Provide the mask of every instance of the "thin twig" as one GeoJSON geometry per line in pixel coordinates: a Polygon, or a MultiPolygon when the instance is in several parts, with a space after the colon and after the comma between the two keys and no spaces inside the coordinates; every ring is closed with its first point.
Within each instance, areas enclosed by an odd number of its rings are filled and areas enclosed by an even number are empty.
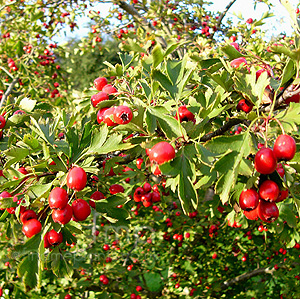
{"type": "Polygon", "coordinates": [[[0,103],[0,110],[1,108],[8,97],[12,92],[13,88],[14,88],[15,84],[19,82],[19,79],[18,78],[14,78],[12,82],[10,84],[6,91],[3,95],[0,103]]]}

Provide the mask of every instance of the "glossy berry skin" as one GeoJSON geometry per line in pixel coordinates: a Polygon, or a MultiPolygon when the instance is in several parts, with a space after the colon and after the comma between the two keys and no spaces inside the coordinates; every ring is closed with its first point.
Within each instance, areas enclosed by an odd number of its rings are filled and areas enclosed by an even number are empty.
{"type": "Polygon", "coordinates": [[[26,210],[20,214],[20,220],[23,224],[27,221],[31,219],[37,219],[37,213],[36,215],[35,211],[28,209],[30,210],[26,210]]]}
{"type": "Polygon", "coordinates": [[[114,113],[115,107],[111,107],[107,109],[103,112],[103,122],[109,126],[115,126],[118,124],[113,120],[114,118],[114,113]]]}
{"type": "Polygon", "coordinates": [[[125,191],[124,187],[118,184],[114,184],[110,186],[109,189],[110,192],[113,196],[113,194],[122,193],[125,191]]]}
{"type": "Polygon", "coordinates": [[[238,43],[234,42],[231,42],[230,45],[236,49],[236,50],[240,52],[240,48],[238,43]]]}
{"type": "Polygon", "coordinates": [[[287,104],[291,103],[292,102],[299,103],[300,101],[300,93],[298,93],[296,94],[291,97],[286,99],[285,102],[287,104]]]}
{"type": "Polygon", "coordinates": [[[138,187],[135,191],[134,193],[134,197],[133,197],[135,202],[140,202],[141,200],[142,195],[144,195],[144,193],[145,193],[143,188],[142,187],[138,187]]]}
{"type": "Polygon", "coordinates": [[[53,229],[49,231],[48,235],[48,239],[49,243],[53,246],[56,246],[63,242],[63,237],[62,232],[57,232],[53,229]]]}
{"type": "Polygon", "coordinates": [[[41,222],[36,219],[30,219],[23,224],[22,231],[25,235],[26,237],[30,238],[35,235],[39,233],[41,231],[42,227],[42,226],[41,222]]]}
{"type": "Polygon", "coordinates": [[[97,121],[100,125],[103,121],[103,115],[106,110],[110,108],[105,107],[107,108],[104,108],[100,109],[97,113],[97,121]]]}
{"type": "Polygon", "coordinates": [[[44,248],[51,248],[52,246],[49,242],[48,238],[49,234],[49,232],[45,232],[47,233],[44,235],[44,248]]]}
{"type": "Polygon", "coordinates": [[[0,116],[0,129],[3,129],[5,126],[6,122],[5,118],[1,115],[0,116]]]}
{"type": "Polygon", "coordinates": [[[175,158],[175,149],[167,142],[162,141],[154,145],[151,149],[149,156],[151,162],[155,162],[160,165],[175,158]]]}
{"type": "Polygon", "coordinates": [[[57,209],[53,210],[52,215],[52,217],[53,221],[62,225],[68,224],[67,223],[71,220],[73,213],[72,207],[71,207],[68,203],[64,209],[57,209]]]}
{"type": "Polygon", "coordinates": [[[143,161],[143,159],[142,158],[138,158],[136,161],[136,165],[138,169],[141,169],[143,161]]]}
{"type": "Polygon", "coordinates": [[[255,168],[259,173],[264,174],[270,174],[276,170],[277,162],[276,158],[271,148],[262,148],[256,153],[254,161],[255,168]]]}
{"type": "Polygon", "coordinates": [[[115,107],[113,117],[114,118],[114,122],[120,125],[128,124],[132,119],[133,118],[133,114],[131,109],[127,106],[122,105],[115,107]]]}
{"type": "Polygon", "coordinates": [[[72,299],[72,298],[70,294],[66,294],[68,295],[65,295],[64,299],[72,299]]]}
{"type": "Polygon", "coordinates": [[[100,91],[100,92],[96,94],[91,97],[91,103],[94,108],[96,108],[99,103],[106,100],[109,100],[109,98],[108,94],[103,91],[100,91]]]}
{"type": "Polygon", "coordinates": [[[258,214],[260,219],[265,222],[269,223],[273,222],[277,219],[279,215],[279,211],[277,206],[276,203],[272,202],[267,202],[263,200],[261,200],[258,206],[258,214]]]}
{"type": "Polygon", "coordinates": [[[96,191],[89,197],[92,199],[97,201],[105,198],[102,192],[98,191],[96,191]]]}
{"type": "Polygon", "coordinates": [[[84,189],[86,185],[87,181],[87,177],[86,173],[83,168],[79,167],[74,167],[68,172],[67,179],[67,184],[68,188],[72,189],[76,191],[80,191],[84,189]]]}
{"type": "Polygon", "coordinates": [[[241,192],[239,199],[239,204],[241,209],[247,211],[255,209],[258,205],[259,201],[259,197],[257,192],[253,189],[246,189],[241,192]]]}
{"type": "Polygon", "coordinates": [[[153,203],[158,202],[162,201],[161,200],[161,197],[159,192],[155,191],[153,191],[152,194],[152,201],[153,203]]]}
{"type": "Polygon", "coordinates": [[[294,156],[296,152],[296,143],[293,137],[290,136],[285,134],[281,134],[283,135],[278,136],[274,144],[273,150],[275,157],[279,160],[289,161],[289,160],[293,159],[294,156]]]}
{"type": "Polygon", "coordinates": [[[145,192],[146,193],[150,192],[152,189],[151,183],[150,185],[147,181],[145,184],[144,182],[143,189],[145,192]]]}
{"type": "Polygon", "coordinates": [[[235,68],[239,68],[239,67],[247,65],[247,61],[244,57],[240,57],[238,58],[237,58],[231,61],[230,63],[231,67],[235,68]]]}
{"type": "Polygon", "coordinates": [[[275,201],[276,203],[280,202],[284,200],[288,197],[289,193],[288,189],[283,189],[285,190],[281,190],[278,197],[275,201]]]}
{"type": "Polygon", "coordinates": [[[178,107],[178,113],[176,113],[175,118],[176,119],[178,120],[178,116],[179,114],[179,118],[180,122],[187,121],[191,121],[195,123],[195,118],[194,114],[187,109],[186,105],[185,105],[178,107]]]}
{"type": "Polygon", "coordinates": [[[107,86],[107,79],[104,77],[99,77],[94,80],[94,85],[97,90],[102,91],[103,88],[106,84],[107,86]]]}
{"type": "Polygon", "coordinates": [[[104,86],[102,90],[104,92],[108,94],[108,95],[113,94],[118,92],[116,88],[109,84],[108,84],[104,86]]]}
{"type": "Polygon", "coordinates": [[[259,197],[264,200],[273,202],[276,201],[279,195],[280,191],[278,186],[274,181],[270,180],[267,180],[263,182],[259,188],[259,197]]]}
{"type": "Polygon", "coordinates": [[[239,111],[244,111],[245,113],[249,113],[252,109],[253,108],[253,104],[248,101],[244,99],[243,99],[239,101],[236,108],[238,112],[239,111]]]}
{"type": "Polygon", "coordinates": [[[258,205],[255,209],[247,211],[248,210],[244,210],[243,213],[247,219],[252,220],[257,220],[259,219],[258,210],[258,205]]]}
{"type": "Polygon", "coordinates": [[[64,209],[66,206],[68,202],[68,194],[66,190],[62,188],[58,187],[56,187],[50,192],[48,200],[50,208],[53,209],[64,209]]]}
{"type": "Polygon", "coordinates": [[[72,208],[74,217],[79,221],[83,221],[90,215],[91,211],[91,209],[89,205],[85,200],[81,199],[76,199],[72,204],[72,208]]]}

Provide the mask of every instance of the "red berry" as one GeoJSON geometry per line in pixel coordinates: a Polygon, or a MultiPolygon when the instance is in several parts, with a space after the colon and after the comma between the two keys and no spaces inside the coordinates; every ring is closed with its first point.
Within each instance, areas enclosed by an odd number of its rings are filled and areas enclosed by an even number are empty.
{"type": "Polygon", "coordinates": [[[288,189],[283,189],[285,190],[281,190],[279,193],[279,194],[278,198],[274,201],[277,203],[280,202],[284,200],[288,197],[289,193],[288,189]]]}
{"type": "Polygon", "coordinates": [[[217,253],[213,253],[212,258],[212,259],[216,259],[217,257],[217,253]]]}
{"type": "Polygon", "coordinates": [[[37,219],[37,215],[34,211],[29,209],[30,210],[26,210],[20,214],[20,220],[23,224],[27,221],[31,219],[37,219]]]}
{"type": "Polygon", "coordinates": [[[231,67],[235,68],[239,68],[239,67],[247,65],[247,61],[244,57],[240,57],[238,58],[237,58],[231,61],[230,63],[231,67]]]}
{"type": "Polygon", "coordinates": [[[67,177],[67,184],[68,188],[72,189],[76,191],[81,191],[86,185],[87,181],[87,177],[86,173],[83,168],[79,167],[74,167],[70,170],[69,171],[67,177]]]}
{"type": "Polygon", "coordinates": [[[66,206],[68,202],[69,198],[68,199],[68,194],[66,190],[59,187],[55,187],[50,193],[48,199],[50,208],[53,209],[64,209],[66,206]]]}
{"type": "Polygon", "coordinates": [[[52,246],[49,242],[48,238],[49,234],[49,232],[46,232],[45,236],[44,237],[44,248],[51,248],[52,246]]]}
{"type": "Polygon", "coordinates": [[[1,115],[0,116],[0,129],[3,129],[5,126],[6,122],[5,118],[1,115]]]}
{"type": "Polygon", "coordinates": [[[23,224],[22,230],[26,237],[30,238],[35,235],[39,233],[40,232],[42,228],[42,224],[36,219],[31,219],[29,220],[23,224]]]}
{"type": "Polygon", "coordinates": [[[279,211],[277,205],[273,202],[267,202],[263,200],[261,200],[258,206],[258,213],[259,217],[262,221],[270,223],[276,221],[279,215],[279,211]]]}
{"type": "Polygon", "coordinates": [[[280,191],[278,186],[274,181],[270,180],[267,180],[263,182],[259,188],[259,195],[261,199],[268,201],[276,201],[279,195],[280,191]]]}
{"type": "Polygon", "coordinates": [[[271,148],[262,148],[255,154],[254,164],[257,171],[262,174],[270,174],[276,170],[277,162],[276,158],[271,148]]]}
{"type": "Polygon", "coordinates": [[[137,168],[140,169],[141,169],[143,161],[143,159],[142,158],[138,158],[136,161],[137,168]]]}
{"type": "Polygon", "coordinates": [[[91,97],[91,103],[93,107],[97,107],[98,104],[103,101],[108,100],[109,100],[109,98],[108,94],[103,91],[100,91],[100,92],[96,94],[91,97]]]}
{"type": "Polygon", "coordinates": [[[236,50],[240,52],[240,48],[238,43],[234,42],[230,43],[230,45],[234,47],[236,50]]]}
{"type": "Polygon", "coordinates": [[[115,107],[111,107],[107,109],[103,112],[102,118],[103,116],[103,122],[107,124],[107,126],[116,126],[117,124],[117,123],[113,121],[114,117],[114,113],[115,107]]]}
{"type": "Polygon", "coordinates": [[[71,299],[72,298],[71,295],[67,294],[68,295],[65,295],[64,299],[71,299]]]}
{"type": "Polygon", "coordinates": [[[52,215],[52,217],[53,221],[62,225],[64,225],[68,223],[71,219],[73,214],[73,212],[72,208],[68,203],[65,208],[61,209],[57,209],[53,210],[52,215]]]}
{"type": "Polygon", "coordinates": [[[136,290],[137,292],[141,292],[143,288],[142,287],[138,285],[136,288],[136,290]]]}
{"type": "Polygon", "coordinates": [[[118,92],[116,88],[109,84],[108,84],[104,86],[102,90],[104,92],[108,94],[109,96],[109,94],[113,94],[118,92]]]}
{"type": "Polygon", "coordinates": [[[294,138],[288,135],[284,134],[283,134],[279,136],[278,136],[275,142],[273,150],[275,157],[279,160],[289,161],[289,160],[293,159],[294,156],[296,152],[296,144],[294,138]]]}
{"type": "Polygon", "coordinates": [[[122,125],[127,124],[132,120],[133,116],[131,109],[127,106],[122,105],[120,106],[115,107],[113,117],[115,122],[118,124],[122,125]]]}
{"type": "Polygon", "coordinates": [[[194,114],[187,109],[186,105],[185,105],[178,107],[178,113],[176,113],[175,118],[178,119],[178,114],[179,116],[180,122],[187,121],[191,121],[195,122],[195,118],[194,114]]]}
{"type": "Polygon", "coordinates": [[[48,240],[51,245],[56,246],[63,242],[63,237],[62,232],[57,232],[53,229],[49,231],[48,236],[48,240]]]}
{"type": "Polygon", "coordinates": [[[258,220],[259,216],[258,215],[258,205],[256,208],[248,211],[246,210],[243,211],[243,213],[247,219],[252,220],[258,220]]]}
{"type": "Polygon", "coordinates": [[[106,276],[105,278],[103,278],[102,282],[105,286],[106,285],[109,283],[109,280],[106,276]]]}
{"type": "Polygon", "coordinates": [[[77,200],[73,201],[72,206],[73,214],[77,221],[84,221],[90,214],[91,213],[91,209],[89,205],[85,200],[81,199],[75,199],[77,200]]]}
{"type": "Polygon", "coordinates": [[[104,250],[107,251],[111,248],[110,247],[108,244],[104,244],[103,247],[104,250]]]}
{"type": "Polygon", "coordinates": [[[239,101],[236,108],[238,112],[239,111],[244,111],[245,113],[249,113],[252,109],[253,108],[253,104],[248,101],[244,99],[243,99],[239,101]]]}
{"type": "Polygon", "coordinates": [[[145,192],[146,193],[150,192],[152,189],[151,183],[150,185],[147,181],[145,184],[144,182],[143,188],[145,192]]]}
{"type": "Polygon", "coordinates": [[[145,193],[143,188],[142,187],[139,187],[135,190],[134,195],[134,201],[136,202],[140,202],[141,200],[142,195],[144,195],[144,193],[145,193]]]}
{"type": "Polygon", "coordinates": [[[167,142],[166,142],[163,141],[156,144],[152,147],[150,152],[149,157],[152,162],[156,162],[159,165],[171,160],[175,157],[175,149],[167,142]]]}
{"type": "Polygon", "coordinates": [[[242,210],[247,210],[247,211],[255,209],[258,205],[259,201],[259,197],[257,192],[253,189],[248,189],[242,191],[239,198],[239,204],[242,210]]]}
{"type": "Polygon", "coordinates": [[[124,188],[124,187],[118,184],[114,184],[110,186],[109,190],[111,194],[123,193],[125,189],[124,188]]]}
{"type": "Polygon", "coordinates": [[[99,77],[94,80],[94,85],[97,90],[102,91],[103,88],[106,84],[107,86],[107,79],[104,77],[99,77]]]}

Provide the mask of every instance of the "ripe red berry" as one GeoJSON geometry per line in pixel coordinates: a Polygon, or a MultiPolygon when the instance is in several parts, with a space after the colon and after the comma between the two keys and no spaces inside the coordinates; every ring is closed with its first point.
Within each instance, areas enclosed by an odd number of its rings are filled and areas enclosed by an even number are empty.
{"type": "Polygon", "coordinates": [[[231,42],[230,45],[234,47],[236,50],[240,52],[240,49],[239,44],[235,42],[231,42]]]}
{"type": "Polygon", "coordinates": [[[142,158],[138,158],[136,161],[136,165],[138,169],[141,169],[143,161],[143,159],[142,158]]]}
{"type": "Polygon", "coordinates": [[[257,171],[262,174],[270,174],[276,170],[277,162],[276,158],[271,148],[262,148],[255,154],[254,164],[257,171]]]}
{"type": "Polygon", "coordinates": [[[81,191],[86,185],[87,181],[87,177],[86,173],[83,168],[79,167],[74,167],[70,170],[69,171],[67,177],[67,184],[68,188],[72,189],[76,191],[81,191]]]}
{"type": "Polygon", "coordinates": [[[46,232],[45,236],[44,234],[44,248],[51,248],[52,246],[49,242],[48,238],[49,232],[46,232]]]}
{"type": "Polygon", "coordinates": [[[180,122],[187,121],[191,121],[195,122],[195,115],[187,109],[186,105],[185,105],[178,107],[178,113],[176,113],[175,118],[178,119],[178,114],[179,116],[180,122]]]}
{"type": "Polygon", "coordinates": [[[108,100],[109,100],[109,98],[108,94],[103,91],[100,91],[100,92],[96,94],[91,97],[91,103],[93,107],[97,107],[98,104],[103,101],[108,100]]]}
{"type": "Polygon", "coordinates": [[[285,190],[281,190],[279,193],[279,194],[278,198],[274,201],[277,203],[280,202],[284,200],[288,197],[289,193],[288,189],[283,189],[285,190]]]}
{"type": "Polygon", "coordinates": [[[68,202],[69,198],[68,199],[68,194],[66,190],[59,187],[55,187],[50,193],[48,199],[50,208],[53,209],[64,209],[66,206],[68,202]]]}
{"type": "Polygon", "coordinates": [[[149,157],[152,162],[156,162],[159,165],[171,160],[175,157],[175,149],[167,142],[166,142],[163,141],[156,144],[152,147],[150,152],[149,157]]]}
{"type": "Polygon", "coordinates": [[[71,220],[73,213],[73,212],[72,208],[68,203],[65,208],[61,209],[54,209],[52,213],[52,217],[53,221],[62,225],[68,224],[67,223],[71,220]]]}
{"type": "Polygon", "coordinates": [[[237,111],[244,111],[245,113],[249,113],[252,109],[253,108],[253,104],[248,101],[244,99],[243,99],[239,101],[236,107],[237,111]]]}
{"type": "Polygon", "coordinates": [[[136,288],[136,290],[137,292],[141,292],[143,288],[142,287],[138,285],[136,288]]]}
{"type": "Polygon", "coordinates": [[[213,253],[212,258],[212,259],[216,259],[217,257],[217,253],[213,253]]]}
{"type": "Polygon", "coordinates": [[[20,214],[20,220],[23,224],[27,221],[31,219],[37,219],[37,213],[36,215],[35,211],[28,209],[30,210],[26,210],[20,214]]]}
{"type": "Polygon", "coordinates": [[[143,186],[143,188],[145,192],[146,193],[150,192],[152,189],[151,183],[150,185],[148,182],[145,182],[143,186]]]}
{"type": "Polygon", "coordinates": [[[5,118],[1,115],[0,116],[0,129],[3,129],[5,126],[6,122],[5,118]]]}
{"type": "Polygon", "coordinates": [[[116,88],[109,84],[108,84],[104,86],[102,90],[104,92],[108,94],[109,96],[109,94],[113,94],[118,92],[116,88]]]}
{"type": "Polygon", "coordinates": [[[124,187],[118,184],[114,184],[110,186],[109,190],[111,194],[123,193],[125,191],[124,187]]]}
{"type": "Polygon", "coordinates": [[[122,125],[127,124],[132,120],[133,116],[133,114],[131,110],[128,106],[121,105],[116,107],[115,106],[113,117],[115,122],[118,124],[122,125]]]}
{"type": "Polygon", "coordinates": [[[72,299],[72,298],[70,294],[66,294],[68,295],[65,295],[64,299],[72,299]]]}
{"type": "Polygon", "coordinates": [[[259,216],[258,215],[258,205],[256,208],[248,211],[246,210],[243,211],[243,213],[247,219],[252,220],[258,220],[259,216]]]}
{"type": "Polygon", "coordinates": [[[103,247],[104,250],[107,251],[111,248],[110,247],[108,244],[104,244],[103,247]]]}
{"type": "Polygon", "coordinates": [[[279,211],[277,206],[276,203],[272,202],[267,202],[263,200],[261,200],[258,206],[258,213],[259,217],[262,221],[270,223],[275,221],[278,217],[279,215],[279,211]]]}
{"type": "Polygon", "coordinates": [[[230,63],[231,67],[235,68],[239,68],[239,67],[247,65],[247,60],[243,57],[238,57],[240,58],[233,59],[230,63]]]}
{"type": "Polygon", "coordinates": [[[239,204],[242,210],[247,210],[247,211],[255,209],[258,205],[259,201],[259,197],[257,192],[253,189],[248,189],[242,191],[239,198],[239,204]]]}
{"type": "Polygon", "coordinates": [[[259,188],[259,195],[261,199],[268,201],[276,201],[279,195],[280,191],[278,186],[274,181],[270,180],[267,180],[263,182],[259,188]]]}
{"type": "Polygon", "coordinates": [[[81,199],[75,199],[77,200],[73,201],[72,206],[73,214],[77,221],[84,221],[90,214],[91,213],[91,209],[89,205],[85,200],[81,199]]]}
{"type": "Polygon", "coordinates": [[[273,150],[275,157],[279,160],[289,161],[289,160],[293,159],[294,156],[296,152],[296,143],[293,137],[290,136],[285,134],[281,134],[283,135],[278,136],[275,142],[273,150]]]}
{"type": "Polygon", "coordinates": [[[145,193],[143,188],[142,187],[139,187],[135,190],[134,195],[134,201],[136,202],[140,202],[141,200],[142,195],[144,195],[144,193],[145,193]]]}
{"type": "Polygon", "coordinates": [[[107,109],[103,112],[102,116],[103,118],[103,122],[107,124],[107,126],[115,126],[118,124],[113,120],[114,118],[114,113],[115,107],[111,107],[107,109]]]}
{"type": "Polygon", "coordinates": [[[53,229],[48,232],[48,239],[49,243],[53,246],[56,246],[63,242],[63,237],[62,232],[57,232],[53,229]]]}
{"type": "Polygon", "coordinates": [[[94,85],[97,90],[102,91],[103,88],[106,84],[107,86],[107,79],[104,77],[99,77],[94,80],[94,85]]]}
{"type": "Polygon", "coordinates": [[[27,221],[23,224],[22,230],[26,237],[30,238],[35,235],[39,233],[41,231],[42,227],[42,226],[41,222],[36,219],[31,219],[27,221]]]}
{"type": "Polygon", "coordinates": [[[103,278],[102,282],[105,286],[106,285],[109,283],[109,280],[106,276],[105,278],[103,278]]]}
{"type": "Polygon", "coordinates": [[[152,198],[151,198],[153,203],[158,202],[162,201],[161,200],[161,197],[159,192],[155,191],[153,191],[152,194],[152,198]]]}

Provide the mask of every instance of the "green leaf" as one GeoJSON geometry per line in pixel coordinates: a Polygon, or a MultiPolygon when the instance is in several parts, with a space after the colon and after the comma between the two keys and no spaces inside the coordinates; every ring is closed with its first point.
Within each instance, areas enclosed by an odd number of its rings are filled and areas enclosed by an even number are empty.
{"type": "Polygon", "coordinates": [[[41,235],[40,233],[36,235],[27,240],[25,244],[16,245],[10,255],[11,255],[11,257],[15,259],[16,258],[21,257],[29,253],[37,253],[38,251],[39,245],[41,241],[41,235]]]}
{"type": "Polygon", "coordinates": [[[17,270],[18,276],[21,277],[23,282],[25,286],[30,286],[28,287],[32,288],[36,287],[38,280],[38,253],[31,253],[23,259],[19,264],[17,270]]]}
{"type": "Polygon", "coordinates": [[[291,133],[296,132],[298,131],[298,127],[300,124],[300,116],[299,118],[300,110],[300,104],[298,103],[290,103],[288,109],[286,110],[281,111],[276,117],[281,123],[286,133],[291,133]]]}
{"type": "Polygon", "coordinates": [[[288,226],[293,227],[291,228],[296,228],[297,226],[297,219],[294,212],[292,210],[288,204],[282,203],[279,207],[279,214],[282,219],[287,222],[288,226]]]}
{"type": "Polygon", "coordinates": [[[250,154],[250,146],[249,148],[250,140],[250,136],[249,132],[244,134],[241,134],[243,139],[242,142],[238,142],[239,146],[237,151],[232,151],[226,154],[215,163],[213,170],[216,170],[219,174],[220,177],[216,184],[215,189],[216,193],[220,195],[220,199],[224,205],[229,199],[230,192],[236,181],[239,171],[239,169],[242,159],[246,157],[250,154]]]}
{"type": "Polygon", "coordinates": [[[175,99],[177,94],[178,90],[177,86],[170,81],[170,79],[159,70],[155,69],[152,73],[152,76],[154,80],[158,81],[162,88],[166,89],[170,94],[173,99],[175,99]]]}
{"type": "Polygon", "coordinates": [[[124,71],[128,68],[136,56],[130,55],[127,53],[125,53],[121,52],[117,54],[119,55],[123,68],[124,71]]]}
{"type": "Polygon", "coordinates": [[[149,109],[146,109],[145,114],[146,116],[145,121],[147,125],[147,129],[150,134],[153,134],[157,128],[157,121],[155,116],[151,113],[149,109]]]}
{"type": "Polygon", "coordinates": [[[67,261],[65,257],[67,256],[72,257],[72,255],[62,255],[59,251],[57,247],[49,254],[48,260],[51,261],[51,267],[53,271],[54,274],[59,277],[67,277],[71,278],[71,277],[73,273],[73,269],[72,260],[67,261]]]}
{"type": "Polygon", "coordinates": [[[155,45],[153,49],[151,54],[153,57],[153,67],[155,68],[163,61],[164,57],[164,53],[163,51],[160,43],[159,43],[155,45]]]}
{"type": "Polygon", "coordinates": [[[34,109],[37,102],[36,100],[32,100],[26,97],[21,100],[19,105],[21,109],[26,111],[29,112],[33,111],[33,109],[34,109]]]}
{"type": "Polygon", "coordinates": [[[98,151],[102,146],[106,140],[108,135],[108,128],[107,126],[103,126],[98,129],[93,130],[93,134],[91,140],[91,144],[88,151],[90,153],[94,153],[98,151]]]}
{"type": "Polygon", "coordinates": [[[143,274],[144,278],[146,282],[147,288],[152,292],[157,292],[161,290],[163,286],[162,278],[161,277],[158,273],[147,272],[143,274]]]}
{"type": "Polygon", "coordinates": [[[11,148],[5,151],[4,152],[4,153],[7,157],[7,161],[5,165],[5,168],[7,168],[16,163],[22,160],[28,156],[30,152],[29,149],[12,146],[11,148]]]}
{"type": "Polygon", "coordinates": [[[288,82],[294,76],[296,72],[295,64],[293,60],[289,58],[283,70],[282,76],[280,81],[280,85],[279,84],[278,88],[281,86],[285,86],[283,85],[288,82]]]}
{"type": "Polygon", "coordinates": [[[221,51],[225,53],[228,57],[231,60],[241,57],[243,57],[243,55],[232,46],[229,44],[227,44],[222,47],[221,46],[221,51]]]}
{"type": "Polygon", "coordinates": [[[299,35],[300,31],[299,25],[297,21],[297,15],[295,11],[295,9],[292,5],[289,0],[280,0],[281,4],[285,7],[288,12],[289,13],[292,27],[293,27],[299,35]]]}
{"type": "Polygon", "coordinates": [[[39,185],[41,184],[37,184],[29,187],[28,190],[32,192],[35,199],[38,199],[45,196],[46,193],[48,193],[52,187],[52,181],[51,183],[45,184],[39,185]]]}
{"type": "MultiPolygon", "coordinates": [[[[152,115],[154,115],[161,128],[167,137],[171,140],[171,139],[179,137],[183,135],[186,136],[186,134],[184,128],[180,126],[180,125],[176,119],[172,116],[168,115],[168,110],[165,108],[161,106],[157,106],[155,107],[147,107],[146,114],[147,116],[147,112],[151,114],[152,115]]],[[[153,126],[153,122],[148,124],[153,126]]],[[[148,119],[151,120],[151,118],[148,119]]]]}
{"type": "Polygon", "coordinates": [[[4,209],[4,211],[0,217],[0,222],[2,222],[6,219],[9,214],[6,209],[5,211],[4,209]]]}

